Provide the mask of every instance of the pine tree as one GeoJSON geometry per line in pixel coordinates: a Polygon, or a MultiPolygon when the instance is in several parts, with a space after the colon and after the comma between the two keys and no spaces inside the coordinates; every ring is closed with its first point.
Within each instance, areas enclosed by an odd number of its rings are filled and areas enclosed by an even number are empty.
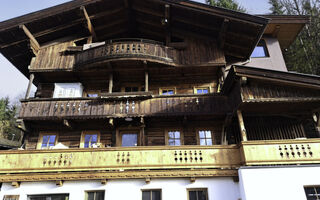
{"type": "Polygon", "coordinates": [[[279,1],[280,0],[269,0],[269,4],[271,5],[271,9],[270,7],[271,14],[276,15],[280,15],[284,14],[283,8],[284,10],[284,8],[279,1]]]}
{"type": "Polygon", "coordinates": [[[245,14],[246,10],[246,9],[238,4],[239,3],[234,0],[206,0],[207,4],[214,6],[220,7],[228,9],[233,10],[240,12],[244,12],[245,14]]]}

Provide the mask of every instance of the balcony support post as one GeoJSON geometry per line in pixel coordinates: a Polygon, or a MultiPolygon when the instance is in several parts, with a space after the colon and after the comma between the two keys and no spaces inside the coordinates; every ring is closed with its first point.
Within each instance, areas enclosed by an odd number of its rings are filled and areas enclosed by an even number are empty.
{"type": "Polygon", "coordinates": [[[149,90],[149,76],[148,71],[145,71],[145,92],[148,92],[149,90]]]}
{"type": "Polygon", "coordinates": [[[25,25],[20,25],[20,27],[19,28],[23,30],[27,37],[29,38],[30,42],[30,46],[33,51],[35,55],[37,55],[39,50],[40,50],[41,46],[40,45],[34,36],[25,25]]]}
{"type": "Polygon", "coordinates": [[[112,93],[113,87],[113,75],[112,71],[109,75],[109,93],[112,93]]]}
{"type": "Polygon", "coordinates": [[[241,110],[237,110],[237,113],[239,124],[241,135],[242,141],[247,141],[247,136],[245,127],[243,117],[241,110]]]}
{"type": "Polygon", "coordinates": [[[34,78],[34,74],[32,74],[34,73],[30,74],[29,82],[27,90],[25,97],[25,99],[28,99],[30,94],[31,89],[33,82],[34,78]]]}
{"type": "Polygon", "coordinates": [[[171,18],[170,13],[170,5],[166,4],[165,7],[165,18],[163,23],[166,27],[166,45],[168,46],[171,42],[171,23],[170,19],[171,21],[170,16],[171,18]]]}
{"type": "Polygon", "coordinates": [[[87,22],[87,27],[91,35],[88,40],[88,43],[92,43],[92,41],[97,39],[95,31],[90,18],[85,7],[83,6],[81,6],[80,9],[81,11],[82,9],[83,15],[85,18],[87,22]]]}
{"type": "Polygon", "coordinates": [[[320,111],[317,116],[317,120],[316,127],[318,131],[318,132],[320,136],[320,111]]]}

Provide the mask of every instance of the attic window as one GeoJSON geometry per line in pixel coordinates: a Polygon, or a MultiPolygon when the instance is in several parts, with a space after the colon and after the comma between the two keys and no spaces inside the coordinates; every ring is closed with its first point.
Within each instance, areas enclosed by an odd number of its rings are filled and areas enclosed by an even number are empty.
{"type": "Polygon", "coordinates": [[[269,57],[269,55],[266,44],[264,40],[260,40],[258,44],[255,48],[251,55],[251,58],[258,58],[269,57]]]}

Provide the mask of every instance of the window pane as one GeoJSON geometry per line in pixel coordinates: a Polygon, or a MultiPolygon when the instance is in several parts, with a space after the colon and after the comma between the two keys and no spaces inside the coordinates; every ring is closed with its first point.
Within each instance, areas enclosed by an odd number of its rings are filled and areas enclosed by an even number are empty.
{"type": "Polygon", "coordinates": [[[200,139],[200,145],[206,145],[206,139],[200,139]]]}
{"type": "Polygon", "coordinates": [[[123,134],[122,137],[122,146],[124,147],[137,146],[137,142],[138,134],[134,134],[128,133],[130,134],[123,134]]]}
{"type": "Polygon", "coordinates": [[[206,145],[212,145],[212,139],[208,138],[210,139],[206,139],[206,145]]]}
{"type": "Polygon", "coordinates": [[[197,195],[196,191],[189,191],[189,200],[197,200],[197,195]]]}
{"type": "Polygon", "coordinates": [[[161,200],[161,191],[152,191],[152,200],[161,200]]]}
{"type": "Polygon", "coordinates": [[[95,200],[104,200],[104,191],[99,191],[101,192],[96,192],[96,196],[95,200]]]}
{"type": "Polygon", "coordinates": [[[54,146],[55,142],[55,138],[56,136],[55,135],[51,135],[50,137],[49,135],[49,146],[54,146]]]}
{"type": "Polygon", "coordinates": [[[320,187],[305,187],[305,189],[304,187],[305,191],[307,199],[308,200],[319,200],[320,198],[320,193],[318,193],[320,189],[320,187]]]}
{"type": "Polygon", "coordinates": [[[173,139],[169,139],[168,143],[170,147],[171,146],[175,146],[175,140],[173,139]]]}
{"type": "Polygon", "coordinates": [[[207,191],[198,191],[198,200],[206,200],[207,195],[206,192],[207,191]]]}
{"type": "Polygon", "coordinates": [[[211,131],[205,131],[206,137],[207,138],[211,138],[211,131]]]}
{"type": "Polygon", "coordinates": [[[87,200],[95,200],[94,197],[94,192],[89,192],[87,193],[88,197],[87,200]]]}
{"type": "Polygon", "coordinates": [[[175,138],[180,138],[180,132],[179,131],[176,131],[174,132],[175,138]]]}
{"type": "Polygon", "coordinates": [[[201,138],[205,138],[205,131],[199,131],[199,137],[201,138]]]}
{"type": "Polygon", "coordinates": [[[142,194],[142,200],[151,200],[151,192],[149,191],[143,191],[142,194]]]}
{"type": "Polygon", "coordinates": [[[162,90],[162,94],[165,95],[173,95],[174,94],[174,90],[162,90]]]}
{"type": "Polygon", "coordinates": [[[208,89],[197,89],[197,94],[207,94],[208,93],[208,89]]]}
{"type": "Polygon", "coordinates": [[[98,97],[99,95],[95,93],[90,93],[92,94],[87,94],[87,97],[98,97]]]}
{"type": "Polygon", "coordinates": [[[174,138],[174,132],[170,132],[172,131],[168,132],[169,139],[170,138],[174,138]]]}
{"type": "Polygon", "coordinates": [[[42,145],[42,147],[47,147],[48,142],[49,138],[49,136],[43,136],[42,145]]]}
{"type": "Polygon", "coordinates": [[[96,134],[86,134],[85,137],[84,146],[85,148],[89,148],[93,146],[93,145],[97,143],[98,135],[96,134]]]}

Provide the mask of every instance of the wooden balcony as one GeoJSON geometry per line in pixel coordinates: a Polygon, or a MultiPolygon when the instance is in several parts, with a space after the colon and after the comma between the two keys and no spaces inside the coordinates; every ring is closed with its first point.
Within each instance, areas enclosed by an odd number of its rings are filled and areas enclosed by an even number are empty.
{"type": "Polygon", "coordinates": [[[39,120],[69,118],[69,119],[84,118],[88,117],[93,118],[113,118],[130,117],[153,116],[168,116],[191,115],[224,115],[228,110],[228,106],[226,102],[226,97],[222,96],[209,94],[210,95],[181,95],[145,97],[147,96],[135,97],[126,96],[118,97],[113,96],[106,98],[87,98],[65,99],[37,99],[22,101],[22,105],[19,117],[20,118],[28,120],[39,120]]]}
{"type": "Polygon", "coordinates": [[[130,39],[129,41],[123,40],[115,40],[107,44],[86,50],[75,55],[75,68],[80,69],[83,67],[89,67],[90,65],[95,63],[122,59],[127,60],[133,60],[137,59],[160,63],[165,64],[174,65],[178,59],[176,49],[162,45],[154,41],[147,40],[141,39],[130,39]]]}
{"type": "Polygon", "coordinates": [[[267,165],[290,164],[320,164],[320,139],[303,139],[299,140],[290,140],[256,141],[252,141],[242,142],[243,158],[245,165],[267,165]]]}
{"type": "Polygon", "coordinates": [[[160,175],[162,170],[168,170],[167,174],[172,170],[180,170],[203,169],[204,171],[208,169],[234,169],[240,166],[240,154],[238,146],[234,145],[226,146],[189,146],[171,147],[167,146],[157,147],[137,147],[115,148],[101,148],[79,149],[49,150],[26,150],[4,151],[0,151],[0,181],[8,180],[12,176],[6,177],[7,173],[38,173],[70,172],[99,171],[103,170],[108,171],[117,171],[119,172],[137,170],[159,170],[160,175]]]}

